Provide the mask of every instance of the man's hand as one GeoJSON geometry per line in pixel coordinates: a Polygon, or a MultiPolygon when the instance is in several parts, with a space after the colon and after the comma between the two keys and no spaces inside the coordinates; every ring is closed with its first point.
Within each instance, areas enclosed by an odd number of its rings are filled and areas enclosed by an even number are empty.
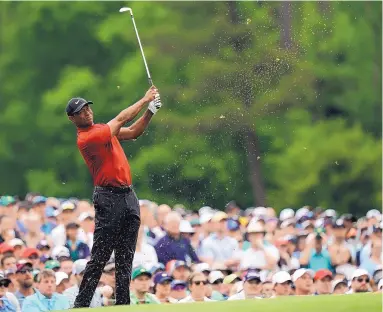
{"type": "Polygon", "coordinates": [[[153,86],[148,90],[143,98],[143,100],[147,103],[151,102],[152,101],[155,99],[158,93],[157,87],[153,86]]]}
{"type": "Polygon", "coordinates": [[[152,112],[154,116],[154,114],[162,107],[161,99],[160,101],[160,95],[157,93],[154,100],[153,100],[149,103],[148,110],[152,112]]]}

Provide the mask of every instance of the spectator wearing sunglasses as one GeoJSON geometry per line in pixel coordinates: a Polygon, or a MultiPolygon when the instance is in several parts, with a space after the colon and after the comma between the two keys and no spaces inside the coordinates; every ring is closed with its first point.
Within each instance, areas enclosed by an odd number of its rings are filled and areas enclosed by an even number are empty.
{"type": "Polygon", "coordinates": [[[256,298],[257,299],[261,299],[262,285],[260,275],[259,273],[252,271],[248,271],[245,276],[242,290],[236,294],[228,298],[228,300],[239,300],[256,298]]]}
{"type": "Polygon", "coordinates": [[[16,279],[17,283],[16,287],[18,287],[17,292],[16,290],[15,295],[19,302],[21,307],[23,306],[23,303],[26,297],[34,294],[36,291],[33,287],[33,267],[32,263],[28,262],[20,264],[17,264],[16,275],[16,279]]]}
{"type": "Polygon", "coordinates": [[[206,297],[207,287],[208,282],[206,277],[203,273],[197,272],[199,273],[195,273],[191,274],[188,281],[189,285],[190,295],[183,299],[178,302],[180,303],[203,302],[205,302],[214,301],[206,297]]]}
{"type": "Polygon", "coordinates": [[[362,269],[357,269],[353,274],[351,280],[351,288],[346,294],[369,292],[371,291],[370,282],[370,278],[369,274],[366,270],[362,269]]]}
{"type": "Polygon", "coordinates": [[[20,312],[20,305],[16,297],[10,292],[8,288],[11,283],[10,279],[6,278],[2,272],[0,272],[0,311],[11,312],[20,312]]]}

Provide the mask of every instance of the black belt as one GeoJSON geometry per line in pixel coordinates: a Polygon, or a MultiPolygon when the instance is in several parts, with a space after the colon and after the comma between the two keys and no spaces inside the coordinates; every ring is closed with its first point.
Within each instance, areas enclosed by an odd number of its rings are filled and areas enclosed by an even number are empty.
{"type": "Polygon", "coordinates": [[[129,193],[133,190],[133,186],[124,186],[120,187],[108,186],[95,186],[94,189],[96,191],[108,192],[113,193],[119,194],[124,193],[129,193]]]}

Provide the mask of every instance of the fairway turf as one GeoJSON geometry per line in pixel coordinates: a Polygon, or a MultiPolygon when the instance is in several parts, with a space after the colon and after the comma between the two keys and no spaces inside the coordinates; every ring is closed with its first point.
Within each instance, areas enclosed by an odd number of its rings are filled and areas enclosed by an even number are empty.
{"type": "MultiPolygon", "coordinates": [[[[156,305],[124,306],[105,307],[101,308],[91,309],[92,312],[120,312],[127,311],[136,312],[140,311],[147,312],[237,312],[382,312],[382,294],[357,294],[355,295],[341,295],[298,297],[292,297],[258,300],[258,299],[242,301],[230,301],[211,303],[172,304],[156,305]]],[[[75,309],[74,312],[91,312],[87,309],[75,309]]]]}

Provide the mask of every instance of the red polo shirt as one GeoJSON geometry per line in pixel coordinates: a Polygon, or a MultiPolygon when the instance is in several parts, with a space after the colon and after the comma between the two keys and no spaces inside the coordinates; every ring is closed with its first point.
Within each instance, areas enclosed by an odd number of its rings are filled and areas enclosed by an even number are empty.
{"type": "Polygon", "coordinates": [[[131,185],[131,178],[130,167],[128,161],[120,143],[116,136],[112,137],[110,127],[106,124],[95,124],[90,127],[83,129],[77,129],[77,145],[86,163],[93,178],[94,186],[113,186],[118,187],[131,185]]]}

